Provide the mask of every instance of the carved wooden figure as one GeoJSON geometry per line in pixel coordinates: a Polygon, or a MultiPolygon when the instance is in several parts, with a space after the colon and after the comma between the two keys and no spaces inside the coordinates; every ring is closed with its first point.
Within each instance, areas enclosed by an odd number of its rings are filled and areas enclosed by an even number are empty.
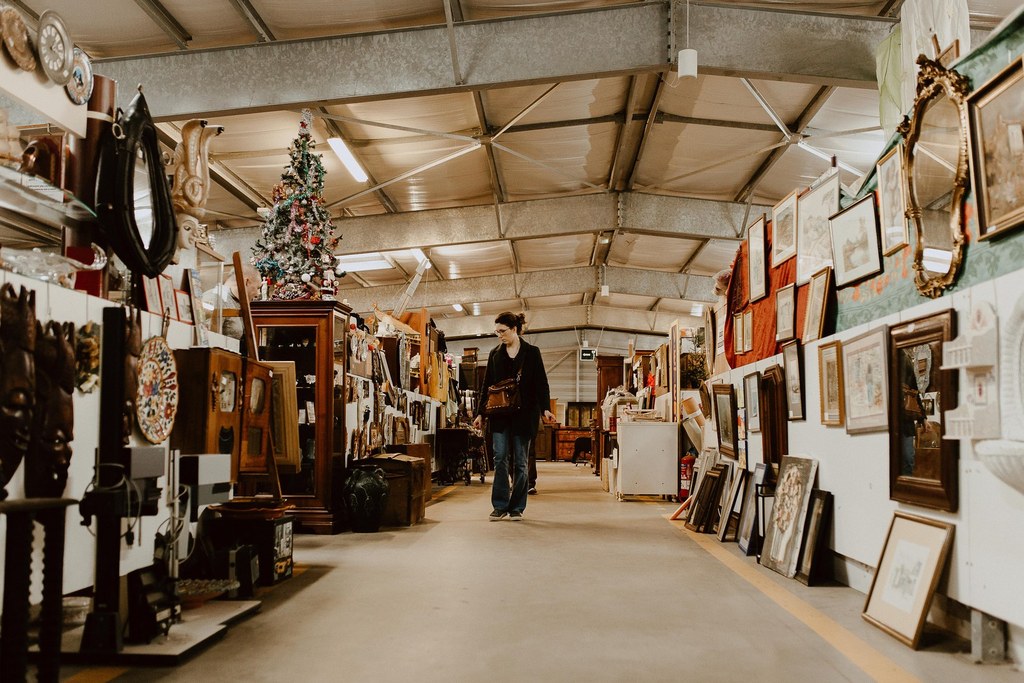
{"type": "Polygon", "coordinates": [[[74,351],[75,329],[74,324],[49,321],[45,327],[37,322],[35,358],[36,376],[36,404],[28,453],[26,457],[25,492],[27,497],[60,498],[66,486],[72,450],[71,445],[74,424],[73,397],[75,374],[75,360],[74,351]]]}
{"type": "Polygon", "coordinates": [[[11,284],[5,284],[0,291],[0,501],[8,495],[4,488],[20,464],[29,447],[33,412],[35,404],[35,371],[33,355],[36,343],[35,292],[22,287],[17,295],[11,284]]]}

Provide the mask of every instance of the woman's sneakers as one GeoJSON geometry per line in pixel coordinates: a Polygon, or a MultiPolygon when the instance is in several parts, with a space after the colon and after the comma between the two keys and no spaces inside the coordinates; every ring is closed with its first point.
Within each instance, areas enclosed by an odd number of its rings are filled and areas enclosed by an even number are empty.
{"type": "Polygon", "coordinates": [[[511,521],[523,521],[523,512],[513,512],[509,513],[509,517],[511,521]]]}
{"type": "Polygon", "coordinates": [[[509,513],[505,511],[494,510],[489,516],[489,521],[496,522],[494,521],[499,521],[509,515],[509,513]]]}

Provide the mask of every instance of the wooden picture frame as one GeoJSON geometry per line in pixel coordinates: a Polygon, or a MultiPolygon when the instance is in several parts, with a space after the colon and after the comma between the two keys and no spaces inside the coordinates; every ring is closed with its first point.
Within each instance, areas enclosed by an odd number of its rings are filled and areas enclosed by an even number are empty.
{"type": "Polygon", "coordinates": [[[888,412],[888,356],[887,352],[888,326],[882,326],[843,343],[844,408],[847,434],[886,431],[889,425],[888,412]]]}
{"type": "Polygon", "coordinates": [[[174,294],[176,309],[176,315],[178,320],[192,325],[194,321],[193,316],[191,299],[187,291],[175,289],[174,294]]]}
{"type": "Polygon", "coordinates": [[[757,519],[757,504],[756,500],[757,488],[763,481],[766,464],[758,463],[752,476],[748,478],[744,494],[743,503],[740,514],[737,533],[737,542],[740,549],[746,556],[755,555],[758,549],[756,525],[757,519]]]}
{"type": "Polygon", "coordinates": [[[1019,200],[1024,194],[1024,170],[1020,162],[1021,148],[1020,103],[1024,97],[1024,59],[1018,58],[974,91],[966,100],[967,109],[973,194],[976,202],[980,239],[988,239],[1024,225],[1024,201],[1019,200]]]}
{"type": "Polygon", "coordinates": [[[782,460],[775,490],[775,498],[770,522],[766,527],[760,564],[792,579],[797,570],[809,502],[814,485],[818,462],[814,459],[787,455],[782,460]]]}
{"type": "Polygon", "coordinates": [[[734,343],[733,354],[740,354],[744,352],[745,346],[744,338],[743,317],[741,313],[737,313],[733,315],[734,343]]]}
{"type": "Polygon", "coordinates": [[[273,372],[271,388],[271,442],[275,461],[281,473],[297,473],[300,468],[302,456],[299,441],[299,431],[297,391],[297,379],[294,361],[262,361],[264,365],[269,365],[273,372]]]}
{"type": "Polygon", "coordinates": [[[797,212],[797,250],[796,285],[802,285],[809,281],[813,274],[828,265],[832,265],[831,233],[829,227],[829,219],[840,210],[840,184],[838,171],[824,180],[820,184],[799,197],[797,212]]]}
{"type": "Polygon", "coordinates": [[[763,370],[759,389],[761,410],[762,446],[763,460],[768,466],[764,481],[769,484],[774,482],[782,458],[788,451],[788,430],[786,384],[784,369],[779,365],[774,364],[763,370]]]}
{"type": "Polygon", "coordinates": [[[760,419],[760,398],[759,393],[760,373],[756,371],[744,376],[743,381],[744,403],[747,416],[747,429],[751,432],[758,432],[761,430],[760,419]]]}
{"type": "Polygon", "coordinates": [[[776,342],[784,342],[796,338],[796,288],[793,283],[780,288],[776,292],[776,342]]]}
{"type": "Polygon", "coordinates": [[[749,309],[742,314],[742,321],[744,341],[744,352],[749,352],[753,351],[753,309],[749,309]]]}
{"type": "Polygon", "coordinates": [[[147,311],[159,316],[163,316],[163,310],[160,293],[160,285],[157,278],[153,278],[142,275],[141,280],[143,291],[145,307],[147,311]]]}
{"type": "Polygon", "coordinates": [[[942,312],[896,325],[890,329],[890,468],[890,499],[951,512],[958,509],[958,468],[959,440],[943,439],[945,431],[945,412],[954,409],[958,402],[958,370],[942,368],[943,346],[956,337],[955,311],[947,310],[942,312]]]}
{"type": "Polygon", "coordinates": [[[812,492],[812,496],[809,506],[803,544],[800,555],[799,565],[795,578],[802,583],[809,586],[819,584],[831,575],[830,551],[828,546],[829,530],[831,526],[833,498],[831,492],[817,489],[812,492]]]}
{"type": "Polygon", "coordinates": [[[713,384],[713,395],[715,410],[716,428],[719,444],[719,452],[724,456],[736,459],[738,450],[738,441],[736,419],[737,410],[734,387],[727,383],[713,384]]]}
{"type": "Polygon", "coordinates": [[[730,487],[725,497],[718,525],[718,540],[723,543],[732,540],[738,540],[739,512],[734,512],[737,502],[742,499],[746,478],[748,471],[742,467],[736,467],[730,487]]]}
{"type": "Polygon", "coordinates": [[[820,414],[821,425],[840,426],[844,424],[844,390],[842,360],[842,342],[838,340],[818,345],[818,359],[820,414]]]}
{"type": "Polygon", "coordinates": [[[803,392],[803,366],[801,349],[799,340],[793,340],[783,346],[782,351],[786,381],[786,387],[788,418],[791,421],[801,420],[805,419],[803,392]]]}
{"type": "Polygon", "coordinates": [[[172,280],[169,275],[161,274],[156,277],[160,291],[161,305],[161,315],[167,315],[173,320],[177,320],[177,308],[175,296],[175,290],[172,280]]]}
{"type": "Polygon", "coordinates": [[[794,190],[772,208],[772,227],[773,231],[771,255],[771,265],[774,269],[797,254],[797,236],[796,227],[799,190],[794,190]]]}
{"type": "Polygon", "coordinates": [[[710,533],[715,524],[720,502],[726,465],[722,464],[716,464],[707,471],[701,479],[694,504],[684,526],[688,529],[700,533],[710,533]]]}
{"type": "Polygon", "coordinates": [[[767,296],[767,277],[765,251],[765,224],[766,216],[763,214],[748,227],[747,232],[748,260],[748,283],[749,301],[752,303],[767,296]]]}
{"type": "Polygon", "coordinates": [[[863,618],[912,648],[918,649],[929,608],[947,562],[953,539],[954,524],[896,511],[892,519],[862,614],[863,618]]]}
{"type": "Polygon", "coordinates": [[[826,267],[816,273],[812,277],[807,290],[808,294],[807,303],[805,310],[802,339],[805,343],[818,340],[823,336],[830,297],[830,288],[833,268],[826,267]]]}
{"type": "Polygon", "coordinates": [[[847,286],[881,272],[882,266],[878,235],[878,225],[874,194],[870,194],[831,217],[829,222],[832,244],[834,276],[837,288],[847,286]]]}
{"type": "Polygon", "coordinates": [[[901,141],[878,160],[876,167],[878,210],[882,253],[886,256],[896,252],[909,244],[909,229],[906,214],[906,173],[901,141]]]}

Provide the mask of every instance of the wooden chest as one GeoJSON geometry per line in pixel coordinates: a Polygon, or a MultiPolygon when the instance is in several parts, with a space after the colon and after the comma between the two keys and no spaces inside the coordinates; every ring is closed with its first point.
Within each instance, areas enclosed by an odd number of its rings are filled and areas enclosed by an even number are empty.
{"type": "Polygon", "coordinates": [[[386,474],[389,486],[388,500],[382,522],[383,526],[411,526],[422,520],[425,514],[424,477],[428,477],[425,461],[421,458],[400,454],[386,454],[357,461],[357,466],[379,466],[386,474]]]}

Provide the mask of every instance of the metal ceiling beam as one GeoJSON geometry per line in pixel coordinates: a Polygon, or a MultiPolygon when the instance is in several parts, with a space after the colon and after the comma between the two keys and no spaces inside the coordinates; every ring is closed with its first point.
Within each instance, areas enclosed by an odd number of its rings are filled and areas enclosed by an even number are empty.
{"type": "Polygon", "coordinates": [[[157,0],[135,0],[136,4],[169,36],[181,50],[188,50],[188,44],[193,38],[188,32],[166,8],[157,0]]]}
{"type": "Polygon", "coordinates": [[[693,117],[676,115],[662,112],[658,114],[657,122],[666,123],[679,123],[687,125],[709,126],[735,129],[761,131],[775,133],[779,131],[775,125],[740,121],[734,121],[693,117]]]}
{"type": "MultiPolygon", "coordinates": [[[[496,206],[501,203],[507,201],[507,196],[504,181],[496,160],[496,156],[490,145],[485,145],[491,187],[496,206]]],[[[474,104],[481,132],[487,132],[489,127],[481,93],[476,90],[473,94],[474,104]]]]}
{"type": "Polygon", "coordinates": [[[629,168],[623,172],[622,166],[628,157],[635,162],[636,156],[635,144],[630,154],[625,150],[631,139],[630,129],[635,117],[639,99],[646,81],[646,75],[636,74],[630,80],[630,86],[626,101],[624,113],[620,121],[620,126],[617,137],[615,151],[610,168],[607,183],[608,188],[612,190],[621,190],[623,185],[621,178],[630,176],[633,169],[633,164],[629,163],[629,168]]]}
{"type": "MultiPolygon", "coordinates": [[[[577,306],[543,309],[533,309],[528,313],[525,333],[529,335],[559,330],[600,329],[663,335],[668,333],[673,322],[678,321],[683,327],[693,327],[703,324],[702,320],[686,314],[661,310],[651,311],[597,305],[591,306],[581,305],[577,306]]],[[[439,329],[445,333],[446,340],[481,337],[493,339],[493,317],[481,315],[453,318],[433,318],[439,329]]]]}
{"type": "Polygon", "coordinates": [[[249,25],[259,38],[260,42],[272,42],[277,40],[272,31],[255,8],[252,5],[249,0],[228,0],[232,5],[249,25]]]}
{"type": "MultiPolygon", "coordinates": [[[[409,303],[410,308],[446,306],[458,301],[488,302],[548,296],[578,295],[599,288],[600,267],[582,267],[436,281],[422,282],[409,303]]],[[[605,266],[604,271],[605,282],[612,292],[639,296],[660,297],[707,303],[717,301],[712,277],[628,268],[605,266]]],[[[387,285],[358,290],[344,289],[338,294],[348,300],[355,312],[370,311],[374,305],[388,305],[404,293],[406,285],[387,285]]]]}
{"type": "MultiPolygon", "coordinates": [[[[670,10],[667,2],[651,1],[591,10],[458,23],[454,27],[461,63],[467,65],[464,85],[453,85],[447,26],[417,27],[389,31],[126,58],[97,60],[96,72],[124,83],[160,83],[146,91],[150,109],[160,119],[257,111],[492,87],[635,73],[663,72],[670,68],[665,37],[670,10]]],[[[875,87],[874,47],[887,35],[892,19],[811,15],[758,9],[697,5],[691,7],[691,45],[701,53],[701,73],[865,87],[875,87]]],[[[125,88],[119,103],[126,106],[132,93],[125,88]]]]}
{"type": "MultiPolygon", "coordinates": [[[[375,194],[382,205],[388,213],[398,213],[398,208],[393,199],[387,194],[367,168],[366,164],[361,160],[356,157],[357,162],[367,176],[367,184],[371,187],[375,188],[375,194]]],[[[336,122],[330,118],[321,117],[324,125],[327,130],[330,137],[336,137],[346,140],[346,136],[336,122]]],[[[328,113],[325,108],[319,108],[318,113],[322,115],[328,113]]],[[[350,149],[355,158],[355,152],[350,149]]]]}
{"type": "Polygon", "coordinates": [[[639,144],[633,162],[631,172],[625,185],[625,189],[632,190],[636,182],[638,172],[643,153],[650,138],[650,134],[657,117],[661,98],[663,94],[665,86],[665,80],[660,77],[648,108],[648,115],[643,130],[641,134],[639,144]]]}

